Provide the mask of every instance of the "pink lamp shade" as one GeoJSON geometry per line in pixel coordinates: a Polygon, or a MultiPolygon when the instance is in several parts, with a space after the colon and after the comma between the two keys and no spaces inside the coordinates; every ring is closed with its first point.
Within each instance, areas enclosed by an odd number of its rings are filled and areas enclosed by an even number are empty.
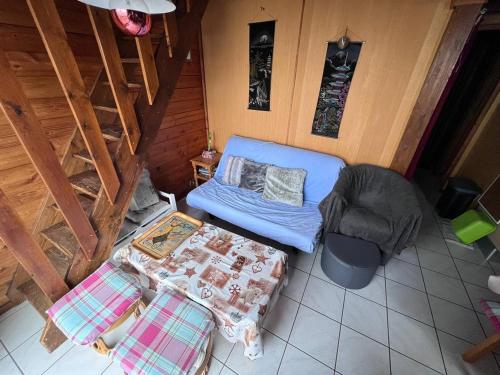
{"type": "Polygon", "coordinates": [[[142,12],[132,10],[122,9],[114,9],[110,11],[113,20],[116,25],[123,33],[134,36],[142,36],[147,34],[151,29],[152,20],[150,15],[142,12]]]}

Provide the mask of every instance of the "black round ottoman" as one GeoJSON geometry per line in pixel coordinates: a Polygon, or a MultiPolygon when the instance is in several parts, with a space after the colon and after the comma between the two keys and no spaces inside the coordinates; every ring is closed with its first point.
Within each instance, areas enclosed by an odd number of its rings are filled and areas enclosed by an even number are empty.
{"type": "Polygon", "coordinates": [[[369,284],[380,264],[381,258],[380,250],[375,244],[364,240],[330,232],[326,237],[321,259],[321,266],[326,275],[334,282],[349,289],[359,289],[364,287],[369,284]]]}

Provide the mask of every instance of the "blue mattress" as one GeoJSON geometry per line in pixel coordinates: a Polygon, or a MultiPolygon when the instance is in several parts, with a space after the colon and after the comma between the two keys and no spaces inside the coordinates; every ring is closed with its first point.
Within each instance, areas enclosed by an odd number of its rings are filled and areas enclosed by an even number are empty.
{"type": "Polygon", "coordinates": [[[303,207],[296,207],[276,202],[267,201],[261,198],[261,194],[237,187],[218,183],[217,178],[213,178],[189,193],[187,197],[187,202],[189,206],[204,210],[217,217],[255,233],[309,253],[313,252],[317,243],[322,223],[322,218],[316,202],[305,201],[303,207]]]}

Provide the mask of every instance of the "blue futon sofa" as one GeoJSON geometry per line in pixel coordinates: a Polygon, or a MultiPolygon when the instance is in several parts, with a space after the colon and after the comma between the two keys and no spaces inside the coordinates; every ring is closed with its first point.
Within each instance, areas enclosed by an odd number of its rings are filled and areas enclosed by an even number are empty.
{"type": "Polygon", "coordinates": [[[313,252],[317,244],[322,226],[322,217],[318,208],[319,204],[330,192],[338,178],[340,171],[345,165],[342,159],[325,154],[269,142],[236,136],[232,136],[227,143],[214,178],[190,192],[187,197],[188,205],[205,211],[219,218],[255,233],[309,253],[313,252]],[[304,203],[302,207],[297,207],[277,202],[273,202],[262,199],[261,194],[234,186],[222,184],[221,181],[227,158],[231,155],[244,157],[260,163],[265,163],[287,168],[301,168],[307,171],[304,187],[304,203]]]}

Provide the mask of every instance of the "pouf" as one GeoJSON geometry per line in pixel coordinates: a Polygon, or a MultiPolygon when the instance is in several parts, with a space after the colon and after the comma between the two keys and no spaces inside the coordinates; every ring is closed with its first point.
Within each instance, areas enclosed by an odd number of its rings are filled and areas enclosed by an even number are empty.
{"type": "Polygon", "coordinates": [[[364,240],[335,233],[328,233],[326,237],[325,243],[321,259],[321,265],[324,272],[333,282],[349,289],[359,289],[365,287],[372,279],[381,261],[381,254],[376,244],[364,240]]]}
{"type": "Polygon", "coordinates": [[[211,332],[215,326],[211,311],[178,293],[165,288],[158,293],[139,318],[127,332],[127,336],[118,343],[112,353],[112,360],[119,365],[126,374],[147,375],[175,375],[202,374],[210,358],[211,344],[211,332]]]}
{"type": "Polygon", "coordinates": [[[451,225],[455,234],[459,240],[465,244],[470,244],[485,236],[490,234],[495,231],[496,225],[485,213],[475,210],[469,210],[451,221],[451,225]]]}

